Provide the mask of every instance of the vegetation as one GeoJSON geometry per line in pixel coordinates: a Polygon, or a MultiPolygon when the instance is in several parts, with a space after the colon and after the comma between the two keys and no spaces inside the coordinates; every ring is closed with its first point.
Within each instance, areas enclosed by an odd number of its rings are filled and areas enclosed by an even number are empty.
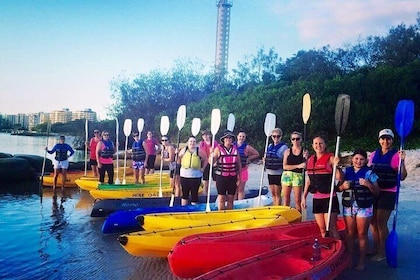
{"type": "MultiPolygon", "coordinates": [[[[377,132],[384,127],[394,128],[394,115],[397,102],[402,99],[412,99],[415,103],[415,123],[405,148],[420,148],[419,114],[420,78],[420,14],[418,14],[417,23],[409,26],[402,24],[390,29],[386,36],[370,36],[352,45],[337,49],[326,46],[320,49],[302,50],[292,57],[283,61],[274,49],[260,50],[253,56],[246,57],[244,62],[240,62],[221,86],[212,72],[206,72],[205,67],[196,62],[185,62],[177,61],[176,65],[171,71],[155,70],[147,74],[140,74],[133,79],[118,78],[111,82],[113,104],[110,116],[118,118],[121,125],[126,118],[132,118],[135,125],[138,118],[145,118],[145,130],[153,130],[157,134],[161,115],[168,115],[171,121],[170,135],[176,140],[177,131],[175,119],[178,107],[183,104],[187,104],[187,121],[181,135],[183,142],[189,133],[192,118],[201,117],[203,129],[210,127],[210,116],[212,108],[220,108],[222,113],[222,123],[220,131],[225,127],[228,114],[233,113],[236,118],[235,130],[244,129],[247,133],[250,142],[262,152],[265,141],[263,126],[266,113],[271,112],[277,115],[277,126],[284,130],[286,141],[289,133],[295,130],[302,131],[302,96],[309,91],[312,99],[312,112],[307,126],[308,140],[315,135],[322,134],[326,136],[330,144],[334,146],[336,134],[334,122],[335,103],[338,94],[348,94],[351,98],[351,104],[349,120],[341,141],[342,149],[349,150],[359,147],[371,150],[377,147],[377,132]]],[[[70,130],[70,126],[84,132],[82,121],[68,124],[56,124],[51,129],[56,132],[70,130]]],[[[115,121],[106,121],[94,125],[101,129],[115,130],[115,121]]],[[[124,137],[120,124],[120,135],[124,137]]]]}

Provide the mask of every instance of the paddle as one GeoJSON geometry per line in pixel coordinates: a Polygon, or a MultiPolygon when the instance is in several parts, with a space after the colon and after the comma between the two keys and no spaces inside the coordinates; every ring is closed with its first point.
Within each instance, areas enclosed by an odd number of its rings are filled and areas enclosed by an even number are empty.
{"type": "MultiPolygon", "coordinates": [[[[42,205],[43,195],[43,179],[45,171],[46,159],[47,154],[47,150],[44,151],[44,155],[43,162],[41,172],[41,176],[39,184],[39,189],[40,201],[42,205]]],[[[48,146],[49,136],[50,134],[51,124],[49,120],[47,123],[47,134],[46,143],[46,147],[48,146]]]]}
{"type": "Polygon", "coordinates": [[[119,152],[118,145],[119,129],[119,125],[118,118],[114,119],[116,120],[116,177],[115,184],[120,184],[119,175],[119,152]]]}
{"type": "MultiPolygon", "coordinates": [[[[414,119],[414,104],[412,100],[400,100],[398,104],[396,109],[394,122],[396,130],[401,139],[400,148],[401,152],[404,148],[404,139],[411,131],[414,119]]],[[[398,238],[396,230],[397,215],[398,209],[399,192],[401,184],[401,169],[402,161],[400,157],[397,179],[397,189],[396,196],[395,211],[392,230],[388,236],[385,249],[386,251],[386,257],[388,265],[392,267],[397,267],[398,243],[398,238]]]]}
{"type": "Polygon", "coordinates": [[[132,129],[132,120],[130,119],[125,119],[123,129],[125,137],[126,137],[125,142],[124,162],[123,180],[123,184],[126,184],[126,163],[127,155],[128,141],[128,137],[130,136],[132,129]]]}
{"type": "Polygon", "coordinates": [[[210,161],[209,180],[209,184],[207,192],[207,198],[206,211],[209,212],[211,211],[210,206],[210,196],[211,184],[213,180],[212,176],[213,162],[213,154],[215,146],[215,137],[219,129],[221,120],[221,116],[220,109],[213,109],[211,115],[211,123],[212,143],[212,149],[213,151],[210,157],[210,161]]]}
{"type": "Polygon", "coordinates": [[[231,112],[228,116],[227,126],[227,130],[231,131],[232,132],[233,132],[235,124],[235,117],[231,112]]]}
{"type": "MultiPolygon", "coordinates": [[[[184,126],[186,118],[186,107],[185,105],[181,105],[178,109],[177,114],[177,118],[178,136],[176,149],[180,148],[179,147],[180,139],[180,134],[181,130],[184,126]]],[[[172,207],[174,202],[175,192],[175,185],[172,193],[170,202],[169,206],[172,207]]],[[[176,153],[175,156],[175,164],[177,161],[178,157],[178,153],[176,153]]],[[[176,170],[174,172],[174,179],[175,181],[175,176],[176,170]]]]}
{"type": "Polygon", "coordinates": [[[139,134],[139,139],[141,139],[141,134],[143,130],[144,126],[144,120],[143,118],[139,118],[137,122],[137,126],[139,134]]]}
{"type": "MultiPolygon", "coordinates": [[[[335,158],[339,156],[339,152],[340,136],[344,129],[347,123],[350,106],[350,96],[343,94],[339,94],[337,98],[336,106],[335,111],[335,123],[337,134],[335,154],[335,158]]],[[[337,165],[334,164],[333,168],[331,184],[330,189],[331,187],[330,194],[328,212],[326,227],[326,237],[331,237],[329,232],[331,215],[332,206],[332,202],[334,190],[335,180],[335,176],[337,169],[337,165]]]]}
{"type": "MultiPolygon", "coordinates": [[[[302,117],[304,125],[303,142],[303,150],[305,151],[307,150],[306,141],[306,137],[307,123],[309,119],[311,112],[311,98],[309,93],[307,93],[303,96],[302,113],[302,117]]],[[[302,221],[306,221],[307,217],[307,209],[303,207],[302,212],[302,221]]],[[[305,168],[303,171],[303,189],[305,186],[305,168]]]]}
{"type": "MultiPolygon", "coordinates": [[[[162,136],[167,135],[169,128],[170,125],[169,118],[168,116],[162,116],[161,119],[160,127],[160,131],[162,136]]],[[[164,151],[163,147],[161,150],[160,169],[160,176],[159,193],[159,197],[163,197],[162,190],[162,178],[163,160],[163,149],[164,151]]]]}
{"type": "Polygon", "coordinates": [[[88,119],[86,119],[85,124],[85,165],[84,176],[87,176],[88,154],[88,119]]]}
{"type": "MultiPolygon", "coordinates": [[[[276,124],[276,118],[275,114],[271,113],[267,113],[265,119],[264,126],[264,130],[266,137],[266,142],[264,151],[266,152],[267,151],[269,138],[273,129],[275,128],[276,124]]],[[[259,192],[258,205],[256,206],[260,206],[261,201],[262,189],[264,175],[265,167],[265,160],[263,163],[259,187],[259,192]]]]}
{"type": "Polygon", "coordinates": [[[193,136],[195,136],[199,133],[201,126],[201,122],[200,118],[193,118],[192,122],[191,131],[193,136]]]}

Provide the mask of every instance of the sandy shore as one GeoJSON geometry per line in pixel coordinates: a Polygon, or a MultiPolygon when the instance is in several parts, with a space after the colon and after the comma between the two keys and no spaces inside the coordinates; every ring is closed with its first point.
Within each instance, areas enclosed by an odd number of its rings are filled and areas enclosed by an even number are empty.
{"type": "MultiPolygon", "coordinates": [[[[365,270],[360,272],[352,269],[345,270],[337,279],[380,279],[384,280],[391,279],[415,279],[419,275],[419,270],[417,262],[420,258],[420,222],[418,218],[420,214],[420,209],[417,202],[420,192],[420,170],[417,166],[420,162],[420,150],[407,150],[406,166],[409,176],[402,182],[399,199],[397,226],[396,230],[399,240],[398,268],[390,268],[385,261],[379,263],[368,261],[365,270]]],[[[144,258],[138,258],[138,266],[135,270],[129,269],[134,272],[129,279],[181,279],[172,275],[166,259],[144,258]]],[[[262,169],[262,165],[252,164],[249,168],[249,180],[246,186],[249,189],[258,188],[261,179],[262,169]]],[[[311,201],[311,196],[308,200],[309,204],[307,218],[309,220],[313,220],[311,201]]],[[[264,186],[268,186],[267,175],[264,173],[263,182],[264,186]]],[[[392,215],[389,222],[389,228],[392,229],[393,215],[392,215]]],[[[291,206],[293,207],[293,197],[291,206]]]]}

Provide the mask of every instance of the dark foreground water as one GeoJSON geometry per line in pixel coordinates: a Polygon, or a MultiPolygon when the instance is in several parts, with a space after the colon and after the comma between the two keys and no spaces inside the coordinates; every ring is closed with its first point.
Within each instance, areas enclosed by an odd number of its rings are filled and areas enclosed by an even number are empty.
{"type": "MultiPolygon", "coordinates": [[[[90,216],[93,200],[87,192],[80,192],[76,189],[66,188],[63,201],[61,201],[62,196],[59,191],[57,199],[53,199],[51,189],[44,189],[42,203],[37,192],[30,193],[0,194],[0,279],[176,279],[168,273],[168,266],[166,260],[132,257],[120,246],[116,239],[116,235],[102,235],[101,228],[104,218],[91,218],[90,216]]],[[[35,190],[38,186],[36,182],[33,187],[35,190]]],[[[19,187],[28,188],[27,184],[19,187]]]]}

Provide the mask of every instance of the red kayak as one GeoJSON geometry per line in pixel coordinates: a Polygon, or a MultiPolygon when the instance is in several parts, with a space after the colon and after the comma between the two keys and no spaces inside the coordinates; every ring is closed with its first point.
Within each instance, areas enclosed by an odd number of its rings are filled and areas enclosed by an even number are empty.
{"type": "Polygon", "coordinates": [[[299,240],[290,240],[288,245],[276,248],[219,268],[193,279],[201,280],[218,279],[218,280],[237,279],[245,280],[250,279],[256,279],[260,280],[269,279],[282,279],[305,280],[312,279],[327,280],[336,278],[348,265],[348,255],[345,250],[343,241],[331,238],[319,238],[319,242],[321,249],[321,258],[317,261],[312,261],[313,251],[312,246],[314,242],[314,238],[299,240]]]}
{"type": "MultiPolygon", "coordinates": [[[[296,241],[308,238],[312,240],[320,237],[319,229],[315,221],[309,221],[309,222],[293,223],[286,225],[254,229],[223,232],[218,232],[192,235],[182,239],[173,247],[168,256],[169,263],[171,270],[176,276],[184,278],[193,278],[218,268],[244,259],[259,254],[281,247],[288,245],[296,241]]],[[[346,228],[343,220],[339,219],[337,226],[340,233],[344,233],[346,228]]]]}

